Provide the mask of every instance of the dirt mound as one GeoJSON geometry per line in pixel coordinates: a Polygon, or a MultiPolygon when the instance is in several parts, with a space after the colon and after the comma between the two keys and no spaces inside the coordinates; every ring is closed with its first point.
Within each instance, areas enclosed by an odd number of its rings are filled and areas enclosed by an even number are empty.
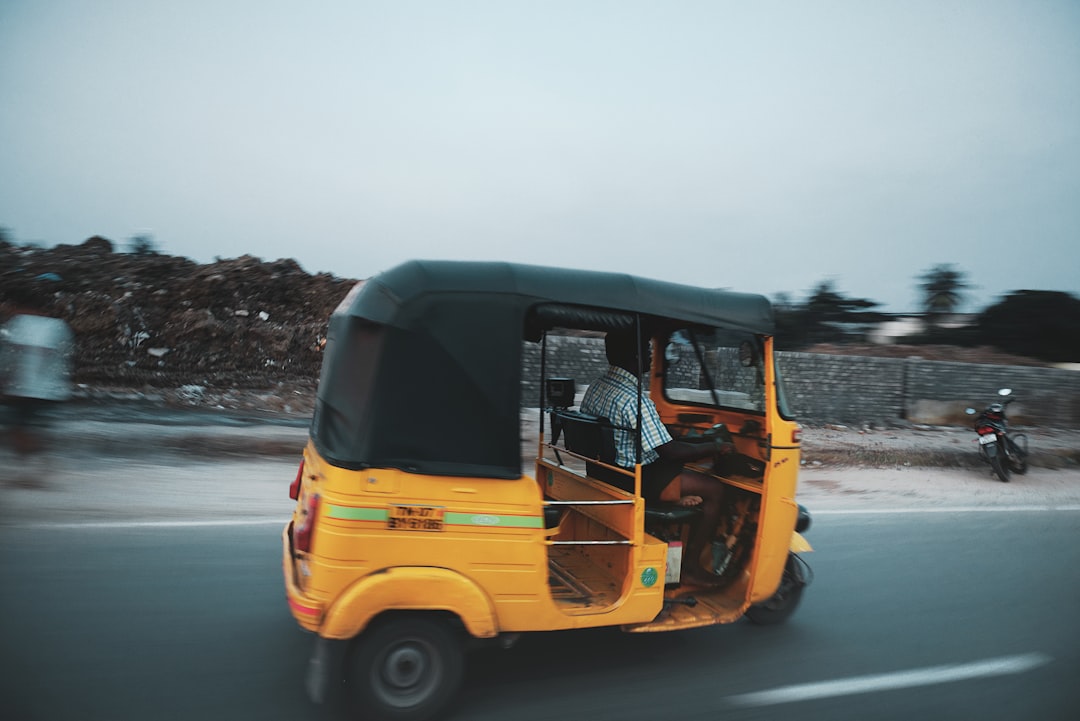
{"type": "Polygon", "coordinates": [[[33,310],[64,319],[76,334],[75,382],[96,386],[135,388],[269,388],[294,381],[306,385],[317,379],[329,315],[356,281],[325,274],[309,275],[291,258],[267,262],[248,256],[201,265],[185,258],[152,253],[117,253],[109,240],[95,236],[78,246],[62,245],[47,249],[16,246],[0,241],[0,321],[21,310],[33,310]]]}
{"type": "MultiPolygon", "coordinates": [[[[120,398],[133,389],[148,398],[183,405],[307,410],[320,367],[329,314],[357,281],[327,274],[309,275],[292,259],[266,261],[247,255],[206,264],[153,252],[118,253],[108,239],[95,236],[80,244],[42,248],[18,246],[0,240],[0,322],[19,311],[31,309],[66,320],[76,334],[75,382],[84,385],[82,392],[120,398]]],[[[818,345],[806,352],[899,357],[919,356],[925,359],[1020,365],[1044,365],[1035,360],[1005,355],[993,349],[898,345],[818,345]]]]}

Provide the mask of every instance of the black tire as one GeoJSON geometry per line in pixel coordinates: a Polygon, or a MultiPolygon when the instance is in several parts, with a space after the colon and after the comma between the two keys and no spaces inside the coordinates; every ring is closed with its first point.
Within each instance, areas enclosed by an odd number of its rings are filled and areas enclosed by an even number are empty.
{"type": "Polygon", "coordinates": [[[1022,434],[1016,434],[1018,435],[1006,437],[1010,448],[1010,454],[1011,470],[1020,475],[1026,474],[1028,467],[1028,448],[1027,437],[1022,434]]]}
{"type": "Polygon", "coordinates": [[[424,721],[442,712],[455,697],[463,678],[463,646],[459,634],[444,620],[429,617],[399,616],[379,622],[355,639],[346,670],[346,703],[352,717],[377,721],[424,721]]]}
{"type": "Polygon", "coordinates": [[[1003,482],[1009,483],[1010,477],[1010,473],[1008,464],[1003,453],[999,451],[990,456],[990,461],[993,471],[999,478],[1003,482]]]}
{"type": "Polygon", "coordinates": [[[796,610],[800,602],[806,583],[798,566],[799,561],[793,554],[789,554],[779,586],[773,596],[765,601],[749,607],[746,611],[746,617],[753,623],[757,625],[775,625],[786,621],[796,610]]]}

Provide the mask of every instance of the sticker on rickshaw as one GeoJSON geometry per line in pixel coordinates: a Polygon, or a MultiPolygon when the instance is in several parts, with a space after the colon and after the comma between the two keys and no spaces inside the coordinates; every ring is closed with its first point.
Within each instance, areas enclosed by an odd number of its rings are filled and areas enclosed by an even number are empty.
{"type": "Polygon", "coordinates": [[[391,505],[389,509],[388,528],[392,530],[437,531],[444,531],[444,515],[445,511],[443,507],[408,505],[391,505]]]}

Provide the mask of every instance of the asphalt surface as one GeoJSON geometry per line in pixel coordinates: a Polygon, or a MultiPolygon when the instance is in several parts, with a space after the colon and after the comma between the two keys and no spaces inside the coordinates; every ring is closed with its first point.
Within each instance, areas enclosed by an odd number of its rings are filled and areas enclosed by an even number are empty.
{"type": "MultiPolygon", "coordinates": [[[[463,719],[714,719],[1072,719],[1080,702],[1080,578],[1069,570],[1080,565],[1080,473],[1039,468],[1008,485],[967,469],[804,468],[799,495],[815,514],[809,536],[815,579],[794,619],[782,627],[760,628],[744,623],[678,633],[637,636],[610,630],[529,635],[510,651],[486,650],[470,655],[465,687],[449,718],[463,719]]],[[[78,409],[72,405],[46,428],[44,451],[25,464],[0,448],[0,637],[5,638],[0,687],[5,719],[282,719],[329,717],[308,703],[301,686],[312,637],[298,630],[283,599],[279,534],[294,504],[286,494],[307,438],[307,420],[198,411],[148,411],[138,408],[78,409]]]]}
{"type": "MultiPolygon", "coordinates": [[[[1074,680],[1080,672],[1080,578],[1069,570],[1080,564],[1076,512],[969,513],[821,516],[808,535],[817,548],[810,558],[816,576],[795,616],[782,626],[763,628],[746,623],[667,634],[632,635],[609,629],[527,635],[511,650],[487,649],[468,655],[465,687],[447,718],[457,721],[579,719],[592,721],[803,719],[948,720],[1074,719],[1080,691],[1074,680]]],[[[312,641],[290,617],[281,586],[279,524],[271,520],[246,525],[36,524],[1,528],[0,634],[5,641],[0,686],[5,718],[91,721],[331,718],[304,698],[302,680],[312,641]]]]}

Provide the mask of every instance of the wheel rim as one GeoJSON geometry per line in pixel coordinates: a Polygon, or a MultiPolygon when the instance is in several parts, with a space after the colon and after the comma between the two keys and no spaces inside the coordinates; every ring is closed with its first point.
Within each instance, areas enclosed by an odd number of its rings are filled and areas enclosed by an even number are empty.
{"type": "Polygon", "coordinates": [[[434,649],[428,642],[418,638],[401,639],[386,648],[380,655],[372,670],[372,687],[379,700],[388,705],[398,708],[408,708],[423,702],[438,688],[443,669],[441,661],[434,649]]]}

